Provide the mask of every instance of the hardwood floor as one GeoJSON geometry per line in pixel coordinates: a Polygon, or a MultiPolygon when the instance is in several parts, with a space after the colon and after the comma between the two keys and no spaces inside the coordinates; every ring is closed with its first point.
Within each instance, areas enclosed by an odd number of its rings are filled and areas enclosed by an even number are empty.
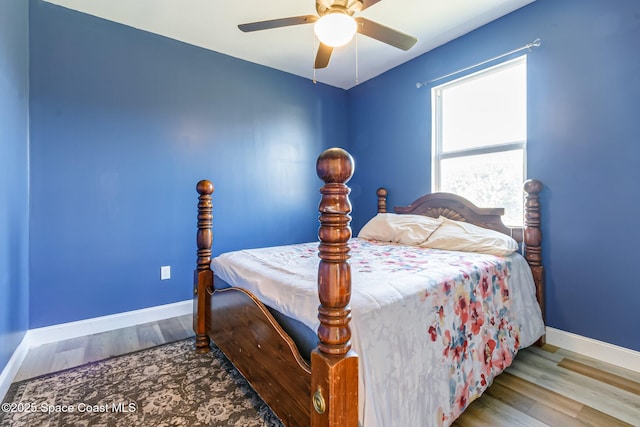
{"type": "MultiPolygon", "coordinates": [[[[532,347],[521,351],[512,366],[497,378],[484,395],[472,403],[465,412],[453,425],[458,427],[477,426],[505,427],[524,426],[586,426],[599,427],[622,426],[640,426],[640,372],[631,371],[573,353],[563,349],[547,345],[543,348],[532,347]]],[[[16,381],[143,349],[193,336],[191,325],[191,315],[165,320],[45,345],[30,350],[14,381],[16,381]]]]}
{"type": "Polygon", "coordinates": [[[543,348],[533,347],[520,351],[511,367],[496,378],[490,388],[481,397],[471,404],[453,426],[591,426],[595,427],[640,426],[640,373],[588,358],[563,349],[548,345],[543,348]]]}
{"type": "Polygon", "coordinates": [[[191,315],[182,316],[120,329],[43,345],[35,348],[31,347],[13,382],[82,365],[91,362],[148,348],[194,336],[191,315]]]}

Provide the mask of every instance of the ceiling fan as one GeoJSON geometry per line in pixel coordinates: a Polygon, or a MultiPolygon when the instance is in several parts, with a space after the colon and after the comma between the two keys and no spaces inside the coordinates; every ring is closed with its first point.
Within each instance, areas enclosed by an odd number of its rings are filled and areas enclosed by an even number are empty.
{"type": "Polygon", "coordinates": [[[315,23],[314,30],[320,42],[314,64],[315,69],[327,67],[334,48],[344,45],[352,39],[356,32],[406,51],[412,47],[418,40],[414,37],[362,17],[353,17],[353,15],[377,3],[382,0],[315,0],[317,15],[307,15],[275,19],[237,25],[242,32],[250,32],[297,25],[315,23]]]}

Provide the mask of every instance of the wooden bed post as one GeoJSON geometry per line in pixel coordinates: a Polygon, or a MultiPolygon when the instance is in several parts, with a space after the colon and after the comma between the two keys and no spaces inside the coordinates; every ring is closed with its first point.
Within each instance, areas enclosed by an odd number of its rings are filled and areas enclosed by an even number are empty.
{"type": "MultiPolygon", "coordinates": [[[[542,254],[541,243],[542,239],[541,226],[541,217],[539,195],[543,188],[543,184],[537,180],[526,180],[523,187],[526,194],[525,199],[524,237],[523,235],[524,245],[525,257],[531,268],[536,287],[536,296],[541,309],[543,319],[546,325],[544,284],[544,268],[542,264],[542,254]]],[[[544,335],[538,342],[539,345],[544,345],[545,341],[544,335]]]]}
{"type": "Polygon", "coordinates": [[[212,199],[211,195],[214,191],[214,186],[209,180],[203,180],[198,182],[196,188],[199,195],[198,211],[197,252],[197,267],[194,273],[193,327],[196,337],[196,351],[199,353],[205,353],[209,351],[210,338],[207,334],[206,321],[206,314],[209,309],[210,300],[207,296],[207,291],[213,289],[213,273],[210,267],[212,249],[212,199]]]}
{"type": "Polygon", "coordinates": [[[379,187],[376,193],[378,198],[377,207],[377,212],[380,213],[387,213],[387,198],[388,192],[385,188],[381,187],[380,189],[379,187]]]}
{"type": "Polygon", "coordinates": [[[351,348],[350,312],[351,278],[348,241],[351,237],[350,220],[351,205],[348,195],[350,191],[346,184],[353,174],[354,166],[353,158],[343,149],[333,148],[323,152],[319,157],[316,164],[316,170],[319,177],[326,183],[320,190],[322,195],[319,207],[319,215],[320,226],[318,234],[320,241],[319,247],[318,288],[320,303],[317,314],[321,324],[318,329],[319,346],[311,353],[311,366],[312,370],[311,385],[312,400],[311,405],[311,426],[354,427],[358,425],[358,356],[351,348]]]}

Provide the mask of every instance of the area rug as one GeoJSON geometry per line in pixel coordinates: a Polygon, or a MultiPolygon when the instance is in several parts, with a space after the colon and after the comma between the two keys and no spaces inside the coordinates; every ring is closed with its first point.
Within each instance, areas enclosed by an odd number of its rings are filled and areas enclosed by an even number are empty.
{"type": "Polygon", "coordinates": [[[279,427],[283,425],[216,346],[207,354],[198,354],[193,350],[194,339],[181,341],[12,384],[4,400],[0,414],[0,427],[66,426],[256,426],[279,427]]]}

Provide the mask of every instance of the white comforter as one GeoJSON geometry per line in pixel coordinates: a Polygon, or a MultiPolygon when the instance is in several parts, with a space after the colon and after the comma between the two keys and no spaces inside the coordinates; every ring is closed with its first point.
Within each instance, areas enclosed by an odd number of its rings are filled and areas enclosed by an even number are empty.
{"type": "MultiPolygon", "coordinates": [[[[362,239],[352,239],[350,261],[352,274],[351,323],[353,349],[360,355],[359,390],[359,418],[361,426],[421,426],[450,425],[468,405],[486,389],[494,377],[510,364],[518,349],[533,344],[545,331],[535,295],[535,288],[529,267],[523,257],[516,253],[508,257],[440,250],[381,243],[362,239]]],[[[237,251],[224,254],[211,261],[212,269],[222,280],[250,291],[266,304],[316,330],[318,326],[317,265],[317,243],[237,251]]]]}

